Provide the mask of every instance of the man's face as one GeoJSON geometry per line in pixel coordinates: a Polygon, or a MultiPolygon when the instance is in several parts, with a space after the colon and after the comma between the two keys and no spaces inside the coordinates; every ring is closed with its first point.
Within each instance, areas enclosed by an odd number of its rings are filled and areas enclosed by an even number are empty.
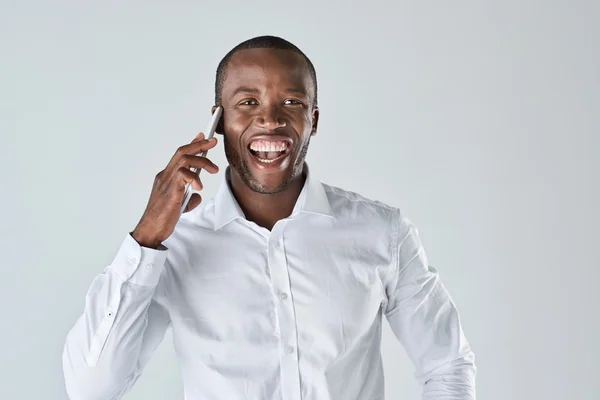
{"type": "Polygon", "coordinates": [[[294,178],[301,174],[311,136],[317,133],[318,107],[313,107],[314,89],[308,68],[303,58],[292,51],[273,49],[251,49],[236,52],[229,61],[221,94],[223,108],[224,142],[226,156],[230,165],[234,171],[249,188],[256,192],[268,194],[281,192],[289,186],[294,178]]]}

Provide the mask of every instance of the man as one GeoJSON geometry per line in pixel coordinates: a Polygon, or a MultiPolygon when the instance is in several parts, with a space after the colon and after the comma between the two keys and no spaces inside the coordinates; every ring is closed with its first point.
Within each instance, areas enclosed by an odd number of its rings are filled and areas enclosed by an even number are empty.
{"type": "Polygon", "coordinates": [[[135,230],[127,234],[112,263],[93,282],[87,293],[84,312],[67,336],[63,358],[66,387],[72,400],[119,399],[133,386],[170,326],[182,374],[186,399],[376,400],[385,398],[380,352],[382,317],[386,318],[413,362],[426,399],[475,399],[475,359],[460,325],[458,313],[436,271],[429,266],[416,229],[398,209],[319,182],[304,161],[311,137],[316,134],[319,116],[316,73],[310,60],[295,46],[281,38],[266,36],[251,39],[235,47],[218,66],[214,102],[224,108],[220,127],[228,163],[222,185],[214,199],[204,201],[195,193],[181,218],[179,214],[186,182],[199,192],[203,186],[190,167],[218,173],[218,167],[200,153],[214,147],[217,139],[205,140],[201,133],[193,142],[179,148],[167,166],[156,177],[147,207],[135,230]]]}

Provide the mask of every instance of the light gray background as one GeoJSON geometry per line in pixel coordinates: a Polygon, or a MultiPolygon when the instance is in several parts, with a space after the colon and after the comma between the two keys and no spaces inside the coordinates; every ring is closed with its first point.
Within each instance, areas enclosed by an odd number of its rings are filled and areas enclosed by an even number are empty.
{"type": "MultiPolygon", "coordinates": [[[[339,2],[155,2],[8,1],[0,1],[1,262],[0,399],[65,399],[60,358],[65,335],[82,310],[85,293],[94,276],[110,262],[122,240],[142,216],[155,174],[164,167],[178,146],[189,142],[207,123],[213,98],[214,71],[220,58],[238,42],[259,34],[281,35],[304,49],[316,66],[320,88],[321,122],[307,159],[321,180],[400,207],[418,227],[432,265],[438,268],[461,313],[463,325],[478,359],[478,398],[487,400],[600,399],[598,270],[600,81],[600,7],[597,1],[356,2],[354,6],[339,2]]],[[[169,334],[127,399],[179,399],[183,394],[169,334]]],[[[388,399],[419,399],[412,368],[386,324],[383,351],[388,399]]],[[[205,175],[205,196],[214,195],[221,177],[205,175]]],[[[210,155],[217,164],[225,166],[221,143],[210,155]]]]}

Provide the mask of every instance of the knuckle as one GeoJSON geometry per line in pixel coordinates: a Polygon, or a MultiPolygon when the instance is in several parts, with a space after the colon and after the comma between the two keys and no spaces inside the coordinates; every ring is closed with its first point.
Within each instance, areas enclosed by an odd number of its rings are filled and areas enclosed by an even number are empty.
{"type": "Polygon", "coordinates": [[[161,171],[159,171],[155,176],[155,181],[157,184],[161,184],[164,180],[165,171],[163,170],[161,171]]]}
{"type": "Polygon", "coordinates": [[[186,165],[190,163],[190,160],[191,156],[187,154],[182,154],[179,159],[180,163],[186,164],[186,165]]]}
{"type": "Polygon", "coordinates": [[[175,153],[178,158],[180,158],[184,157],[186,153],[185,152],[185,148],[184,146],[180,146],[176,151],[176,153],[175,153]]]}

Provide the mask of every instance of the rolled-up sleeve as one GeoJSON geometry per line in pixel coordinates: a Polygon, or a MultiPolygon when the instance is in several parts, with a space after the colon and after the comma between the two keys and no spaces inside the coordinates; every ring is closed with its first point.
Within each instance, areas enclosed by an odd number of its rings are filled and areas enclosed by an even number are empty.
{"type": "Polygon", "coordinates": [[[384,282],[387,297],[384,312],[393,332],[406,351],[416,369],[416,376],[423,389],[422,398],[428,400],[475,400],[476,396],[475,382],[476,370],[474,354],[464,334],[457,309],[441,280],[437,270],[428,265],[427,257],[416,228],[407,218],[400,215],[396,220],[393,243],[393,265],[384,282]]]}

